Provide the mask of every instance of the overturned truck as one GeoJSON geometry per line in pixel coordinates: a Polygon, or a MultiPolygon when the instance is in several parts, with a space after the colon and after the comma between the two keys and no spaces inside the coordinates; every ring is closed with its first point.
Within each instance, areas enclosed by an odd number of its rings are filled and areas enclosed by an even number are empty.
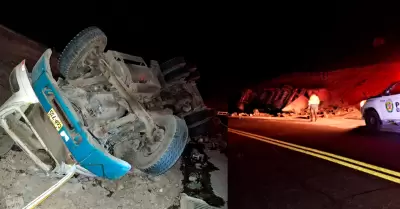
{"type": "Polygon", "coordinates": [[[35,66],[28,82],[24,75],[26,66],[22,63],[11,73],[10,82],[14,86],[14,94],[18,93],[20,81],[15,75],[18,74],[25,78],[21,89],[33,89],[33,91],[24,91],[31,99],[26,101],[18,97],[13,97],[0,108],[0,119],[5,130],[24,151],[46,172],[56,171],[62,173],[63,164],[77,164],[82,174],[112,179],[117,179],[125,175],[133,167],[153,175],[163,174],[177,161],[190,137],[196,137],[203,134],[202,125],[214,116],[214,111],[208,109],[204,104],[195,82],[199,77],[196,67],[186,63],[183,58],[176,58],[160,65],[152,60],[149,67],[142,58],[110,50],[104,52],[107,42],[107,36],[97,27],[91,27],[82,31],[66,46],[59,60],[59,68],[64,79],[59,78],[57,82],[53,78],[49,64],[51,50],[46,51],[35,66]],[[25,137],[26,141],[20,140],[18,126],[23,126],[29,137],[25,137]],[[50,123],[54,126],[50,128],[44,124],[50,123]],[[10,105],[19,107],[9,109],[10,105]],[[30,82],[31,87],[26,84],[30,82]],[[42,116],[47,115],[47,119],[42,116]]]}
{"type": "Polygon", "coordinates": [[[300,88],[294,88],[288,85],[284,85],[280,88],[265,88],[258,92],[256,92],[250,89],[243,91],[242,95],[238,103],[238,109],[244,110],[246,105],[248,106],[252,106],[249,111],[250,111],[254,108],[260,109],[268,111],[279,111],[285,108],[290,104],[300,97],[305,95],[308,89],[300,88]]]}

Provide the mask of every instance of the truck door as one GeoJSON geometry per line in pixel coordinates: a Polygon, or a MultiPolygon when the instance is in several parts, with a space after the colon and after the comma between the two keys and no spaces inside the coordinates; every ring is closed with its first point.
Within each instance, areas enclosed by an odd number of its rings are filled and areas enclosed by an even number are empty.
{"type": "Polygon", "coordinates": [[[396,82],[398,83],[393,84],[389,90],[385,93],[387,94],[381,98],[385,100],[384,107],[384,108],[382,112],[386,115],[383,117],[387,120],[400,120],[400,82],[396,82]]]}

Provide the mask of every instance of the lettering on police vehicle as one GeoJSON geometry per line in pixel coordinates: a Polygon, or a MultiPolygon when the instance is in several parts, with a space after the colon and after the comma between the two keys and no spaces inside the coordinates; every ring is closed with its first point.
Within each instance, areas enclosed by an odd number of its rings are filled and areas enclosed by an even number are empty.
{"type": "Polygon", "coordinates": [[[399,102],[395,102],[396,110],[396,112],[400,112],[400,103],[399,102]]]}
{"type": "Polygon", "coordinates": [[[387,112],[391,113],[392,112],[393,112],[394,107],[393,103],[389,98],[385,103],[385,105],[387,112]]]}
{"type": "Polygon", "coordinates": [[[64,126],[63,125],[60,119],[54,109],[52,108],[47,114],[49,118],[53,124],[53,125],[56,129],[57,131],[62,130],[60,129],[64,126]]]}

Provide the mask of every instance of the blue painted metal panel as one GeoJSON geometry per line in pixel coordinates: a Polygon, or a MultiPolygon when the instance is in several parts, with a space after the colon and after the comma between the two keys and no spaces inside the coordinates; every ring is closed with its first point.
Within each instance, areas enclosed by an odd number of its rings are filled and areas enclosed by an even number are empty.
{"type": "Polygon", "coordinates": [[[83,167],[90,171],[97,176],[109,179],[118,179],[125,175],[131,168],[130,164],[109,154],[99,143],[84,129],[69,101],[63,98],[55,80],[52,77],[50,69],[49,60],[51,53],[50,49],[44,53],[35,66],[32,72],[32,82],[33,88],[44,110],[48,113],[49,117],[53,117],[53,123],[59,134],[76,161],[83,167]],[[54,110],[57,112],[57,109],[48,96],[52,95],[60,108],[66,117],[72,128],[67,127],[67,124],[62,124],[58,118],[57,113],[54,114],[54,110]]]}

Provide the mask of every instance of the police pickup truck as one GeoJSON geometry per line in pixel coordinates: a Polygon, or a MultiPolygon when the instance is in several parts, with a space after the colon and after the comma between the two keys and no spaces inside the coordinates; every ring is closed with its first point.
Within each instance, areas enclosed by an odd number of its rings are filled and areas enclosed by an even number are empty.
{"type": "Polygon", "coordinates": [[[361,112],[364,119],[367,127],[371,130],[378,131],[387,126],[394,125],[400,125],[400,82],[395,82],[387,88],[380,94],[363,101],[360,104],[361,108],[361,112]]]}

